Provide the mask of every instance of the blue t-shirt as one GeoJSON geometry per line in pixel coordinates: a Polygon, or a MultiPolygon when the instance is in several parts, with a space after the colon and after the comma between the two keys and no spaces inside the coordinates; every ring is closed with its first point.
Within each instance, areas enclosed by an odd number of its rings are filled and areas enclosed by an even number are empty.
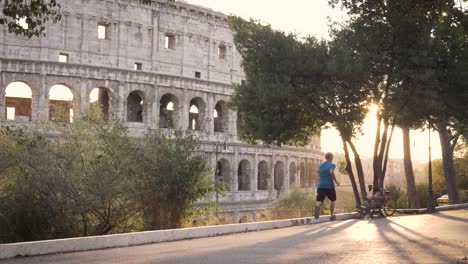
{"type": "Polygon", "coordinates": [[[321,188],[330,189],[334,188],[334,184],[333,179],[330,172],[331,171],[335,170],[336,166],[336,165],[332,163],[333,162],[327,160],[321,164],[320,165],[318,169],[319,179],[318,183],[317,188],[321,188]]]}

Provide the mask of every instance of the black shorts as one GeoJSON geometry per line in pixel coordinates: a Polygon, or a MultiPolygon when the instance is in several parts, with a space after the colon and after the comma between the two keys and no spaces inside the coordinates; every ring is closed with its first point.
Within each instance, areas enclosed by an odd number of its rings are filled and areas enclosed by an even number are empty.
{"type": "Polygon", "coordinates": [[[316,196],[317,201],[319,201],[323,203],[326,196],[332,202],[336,201],[336,195],[335,188],[330,189],[322,188],[318,188],[317,191],[317,198],[316,196]]]}

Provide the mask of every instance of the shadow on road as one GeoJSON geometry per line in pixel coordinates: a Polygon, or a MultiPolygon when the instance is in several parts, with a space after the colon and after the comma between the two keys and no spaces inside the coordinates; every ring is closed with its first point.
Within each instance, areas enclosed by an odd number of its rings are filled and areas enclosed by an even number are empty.
{"type": "MultiPolygon", "coordinates": [[[[418,247],[423,252],[427,253],[434,259],[440,260],[440,263],[452,263],[454,260],[442,252],[437,248],[424,241],[432,240],[434,238],[430,238],[398,224],[391,220],[387,219],[381,219],[378,221],[383,221],[388,224],[379,226],[376,222],[373,223],[377,225],[378,232],[386,243],[393,248],[395,252],[399,255],[401,259],[404,259],[406,263],[417,264],[415,263],[420,263],[420,260],[415,259],[415,254],[411,253],[411,248],[407,248],[409,243],[411,246],[418,247]],[[396,230],[393,226],[397,226],[403,228],[407,232],[412,234],[418,237],[417,239],[410,238],[406,235],[400,231],[396,230]]],[[[446,245],[451,247],[456,246],[445,243],[446,245]]]]}
{"type": "MultiPolygon", "coordinates": [[[[468,219],[455,216],[449,215],[439,212],[432,214],[434,216],[443,218],[456,221],[467,222],[468,224],[468,219]]],[[[468,210],[465,209],[464,211],[468,211],[468,210]]]]}

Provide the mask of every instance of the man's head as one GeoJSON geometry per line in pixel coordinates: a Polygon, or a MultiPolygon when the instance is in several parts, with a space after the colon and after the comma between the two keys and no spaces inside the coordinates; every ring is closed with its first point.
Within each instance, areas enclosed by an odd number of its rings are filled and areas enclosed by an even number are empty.
{"type": "Polygon", "coordinates": [[[329,152],[325,154],[326,161],[327,160],[332,161],[333,159],[333,154],[329,152]]]}

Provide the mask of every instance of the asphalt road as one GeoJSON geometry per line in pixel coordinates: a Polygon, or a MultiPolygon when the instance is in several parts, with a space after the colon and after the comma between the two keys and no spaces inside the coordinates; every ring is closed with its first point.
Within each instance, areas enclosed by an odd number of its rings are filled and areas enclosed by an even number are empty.
{"type": "Polygon", "coordinates": [[[459,263],[468,264],[468,241],[468,209],[435,213],[431,215],[422,215],[380,218],[369,220],[351,220],[240,234],[149,245],[75,253],[61,254],[27,258],[20,258],[0,261],[0,264],[53,263],[84,264],[128,263],[137,264],[161,263],[168,264],[183,264],[187,263],[208,264],[274,263],[435,263],[459,263]]]}

